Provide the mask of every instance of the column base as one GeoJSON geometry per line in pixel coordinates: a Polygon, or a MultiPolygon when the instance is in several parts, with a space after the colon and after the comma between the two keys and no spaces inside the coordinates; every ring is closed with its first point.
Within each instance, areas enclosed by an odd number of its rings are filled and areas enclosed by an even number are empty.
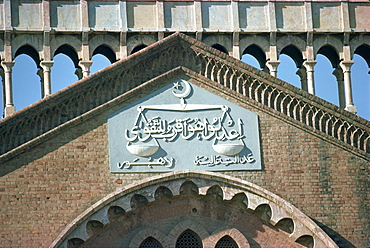
{"type": "Polygon", "coordinates": [[[4,113],[4,117],[7,117],[15,113],[16,112],[16,108],[13,106],[7,106],[6,108],[5,106],[4,113]]]}
{"type": "Polygon", "coordinates": [[[352,105],[348,105],[345,107],[345,111],[346,110],[352,113],[357,114],[357,110],[356,106],[352,105]]]}

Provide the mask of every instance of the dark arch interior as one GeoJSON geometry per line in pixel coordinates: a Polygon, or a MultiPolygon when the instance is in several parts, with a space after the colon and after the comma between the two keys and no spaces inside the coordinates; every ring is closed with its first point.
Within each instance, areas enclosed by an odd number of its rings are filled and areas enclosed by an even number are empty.
{"type": "Polygon", "coordinates": [[[97,47],[94,51],[92,55],[101,54],[108,58],[108,60],[112,63],[116,62],[116,56],[114,52],[113,52],[111,48],[105,45],[100,45],[102,46],[97,47]]]}
{"type": "Polygon", "coordinates": [[[61,53],[66,55],[73,61],[75,68],[78,68],[79,66],[78,64],[79,60],[78,56],[74,49],[70,46],[66,44],[61,46],[55,51],[54,56],[55,56],[61,53]]]}
{"type": "Polygon", "coordinates": [[[364,58],[370,68],[370,46],[368,45],[363,45],[359,46],[355,51],[355,54],[357,54],[364,58]]]}
{"type": "Polygon", "coordinates": [[[30,56],[35,62],[38,68],[40,68],[40,60],[38,52],[31,46],[29,45],[25,45],[21,47],[16,51],[15,56],[16,57],[22,54],[25,54],[30,56]]]}
{"type": "Polygon", "coordinates": [[[227,52],[226,48],[219,44],[215,44],[210,47],[213,47],[215,49],[216,49],[226,54],[228,54],[228,50],[227,52]]]}
{"type": "Polygon", "coordinates": [[[178,238],[176,244],[176,248],[202,248],[202,242],[200,238],[196,233],[189,229],[188,229],[182,233],[178,238]]]}
{"type": "Polygon", "coordinates": [[[281,54],[283,54],[287,55],[293,59],[295,63],[297,68],[300,68],[302,66],[304,59],[303,61],[303,57],[300,51],[296,47],[292,45],[287,45],[281,52],[281,54]]]}
{"type": "Polygon", "coordinates": [[[319,49],[318,54],[321,54],[327,57],[331,63],[333,68],[338,68],[340,60],[338,55],[334,48],[331,48],[333,47],[326,45],[328,46],[324,46],[319,49]]]}
{"type": "Polygon", "coordinates": [[[135,53],[144,48],[147,47],[145,44],[139,44],[141,45],[137,45],[131,52],[131,54],[135,53]]]}
{"type": "Polygon", "coordinates": [[[260,66],[260,68],[264,68],[266,63],[266,58],[265,54],[260,47],[254,44],[249,46],[243,51],[243,54],[249,54],[256,58],[260,66]]]}

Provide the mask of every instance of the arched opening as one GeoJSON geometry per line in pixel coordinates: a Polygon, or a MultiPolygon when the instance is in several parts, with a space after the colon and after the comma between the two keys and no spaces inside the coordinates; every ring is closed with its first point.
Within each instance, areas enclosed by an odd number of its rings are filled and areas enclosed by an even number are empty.
{"type": "Polygon", "coordinates": [[[77,81],[78,81],[79,77],[76,73],[76,69],[79,68],[78,63],[79,62],[78,55],[72,47],[68,45],[62,45],[55,51],[53,60],[54,64],[51,70],[52,93],[60,90],[77,81]]]}
{"type": "Polygon", "coordinates": [[[90,68],[90,72],[91,74],[96,72],[110,65],[111,65],[111,63],[109,59],[105,56],[101,54],[95,54],[92,58],[92,62],[93,62],[91,67],[90,68]]]}
{"type": "Polygon", "coordinates": [[[297,87],[302,89],[301,79],[297,74],[297,70],[300,68],[297,68],[295,63],[294,62],[294,61],[290,56],[285,54],[281,54],[279,57],[279,61],[281,62],[279,65],[277,73],[277,77],[282,80],[287,82],[297,87]]]}
{"type": "Polygon", "coordinates": [[[230,236],[226,235],[227,236],[222,237],[217,243],[215,247],[216,248],[237,248],[239,247],[236,243],[230,236]]]}
{"type": "Polygon", "coordinates": [[[76,68],[80,67],[78,65],[79,59],[76,51],[70,46],[66,44],[61,46],[55,51],[54,56],[54,57],[59,54],[64,54],[68,56],[72,61],[75,67],[76,68]]]}
{"type": "Polygon", "coordinates": [[[220,51],[226,54],[228,54],[228,53],[227,49],[223,46],[217,43],[215,45],[214,43],[211,47],[220,51]]]}
{"type": "Polygon", "coordinates": [[[100,45],[100,46],[96,48],[93,52],[92,56],[100,54],[106,57],[110,62],[111,63],[113,63],[117,61],[116,56],[112,49],[106,45],[100,45]]]}
{"type": "Polygon", "coordinates": [[[277,76],[281,79],[299,88],[303,89],[306,87],[301,83],[305,84],[305,73],[301,74],[301,78],[299,75],[300,72],[298,70],[303,67],[302,66],[303,62],[303,58],[301,53],[296,47],[292,45],[289,45],[282,49],[281,53],[279,57],[280,64],[279,64],[277,76]]]}
{"type": "Polygon", "coordinates": [[[202,248],[202,242],[199,236],[194,232],[189,229],[187,230],[185,230],[178,238],[176,242],[176,248],[202,248]]]}
{"type": "Polygon", "coordinates": [[[359,46],[355,51],[354,53],[360,55],[366,62],[368,67],[370,67],[370,45],[366,44],[359,46]]]}
{"type": "Polygon", "coordinates": [[[262,70],[265,68],[266,60],[266,56],[262,49],[257,45],[254,44],[249,46],[243,51],[242,60],[242,61],[251,65],[262,70]],[[256,63],[257,60],[257,65],[256,63]]]}
{"type": "Polygon", "coordinates": [[[133,50],[132,50],[130,54],[133,54],[141,50],[142,49],[143,49],[148,46],[144,44],[140,44],[140,45],[135,46],[133,50]]]}
{"type": "Polygon", "coordinates": [[[370,120],[370,76],[369,72],[370,62],[370,46],[366,45],[362,45],[356,49],[353,58],[354,63],[351,69],[352,86],[354,103],[357,109],[357,114],[361,117],[370,120]]]}
{"type": "Polygon", "coordinates": [[[18,111],[19,110],[41,99],[42,97],[42,72],[39,67],[40,63],[39,53],[32,47],[28,45],[24,45],[16,51],[15,56],[14,62],[15,62],[12,73],[13,87],[13,97],[14,105],[18,111]]]}
{"type": "Polygon", "coordinates": [[[341,73],[341,69],[339,66],[339,62],[340,62],[338,54],[332,47],[327,45],[319,49],[318,54],[316,58],[317,63],[314,68],[315,82],[315,94],[319,97],[338,106],[339,106],[338,86],[338,82],[343,83],[340,78],[339,79],[332,73],[335,73],[335,69],[338,69],[338,72],[341,73]]]}
{"type": "Polygon", "coordinates": [[[163,247],[159,241],[152,237],[150,237],[146,238],[140,245],[139,248],[161,248],[163,247]]]}
{"type": "Polygon", "coordinates": [[[244,243],[244,247],[272,247],[277,243],[283,243],[287,247],[301,247],[300,243],[309,248],[313,241],[317,247],[335,247],[335,243],[312,221],[292,205],[275,195],[250,183],[215,173],[205,172],[184,172],[163,174],[160,178],[154,177],[116,191],[95,204],[73,221],[59,236],[53,243],[51,247],[64,247],[68,244],[78,244],[82,243],[87,247],[101,247],[114,246],[118,244],[122,247],[160,247],[159,244],[165,247],[238,247],[244,243]],[[170,191],[175,193],[172,197],[158,197],[160,192],[170,196],[170,191]],[[247,203],[249,198],[253,200],[253,204],[240,206],[241,201],[247,203]],[[212,193],[223,198],[218,200],[209,199],[212,193]],[[296,224],[300,227],[292,237],[291,234],[296,224]],[[228,196],[221,194],[220,190],[228,192],[228,196]],[[111,218],[113,213],[119,213],[116,218],[111,218]],[[307,233],[311,232],[312,236],[307,237],[307,233]],[[255,209],[251,205],[258,205],[255,209]],[[275,224],[274,220],[281,220],[275,224]],[[145,196],[140,195],[145,192],[145,196]],[[126,204],[131,200],[131,204],[126,204]],[[230,198],[235,200],[226,200],[230,198]]]}

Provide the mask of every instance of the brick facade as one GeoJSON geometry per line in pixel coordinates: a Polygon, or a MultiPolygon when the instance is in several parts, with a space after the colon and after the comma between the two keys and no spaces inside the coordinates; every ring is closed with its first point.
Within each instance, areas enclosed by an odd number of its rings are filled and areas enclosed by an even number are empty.
{"type": "MultiPolygon", "coordinates": [[[[108,194],[127,185],[160,173],[111,174],[109,168],[107,121],[108,115],[139,98],[167,83],[170,76],[162,76],[143,87],[130,91],[126,97],[108,106],[104,110],[74,122],[66,129],[49,136],[38,144],[23,150],[17,155],[2,160],[0,185],[1,205],[0,215],[2,221],[0,241],[0,247],[48,247],[64,228],[87,208],[108,194]]],[[[368,247],[370,238],[369,213],[369,154],[341,144],[324,134],[305,126],[289,117],[267,107],[263,106],[209,80],[206,84],[188,75],[192,82],[259,115],[259,119],[263,167],[261,171],[222,172],[228,175],[246,180],[274,193],[291,203],[311,218],[341,247],[368,247]]]]}

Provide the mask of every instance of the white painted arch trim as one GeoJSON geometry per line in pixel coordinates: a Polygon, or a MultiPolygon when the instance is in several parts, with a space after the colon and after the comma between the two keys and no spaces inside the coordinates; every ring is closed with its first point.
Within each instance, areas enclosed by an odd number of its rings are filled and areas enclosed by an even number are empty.
{"type": "Polygon", "coordinates": [[[69,239],[76,238],[87,240],[89,236],[86,229],[86,225],[90,220],[98,221],[105,225],[109,223],[107,213],[110,206],[119,206],[127,212],[131,210],[130,201],[134,195],[140,194],[146,197],[149,203],[155,201],[155,191],[160,186],[166,186],[175,195],[180,195],[180,186],[185,182],[190,180],[195,183],[198,187],[200,195],[206,195],[208,189],[217,184],[223,191],[223,196],[224,200],[230,200],[235,194],[244,193],[248,200],[248,208],[254,210],[259,206],[263,204],[268,204],[271,209],[271,216],[270,223],[274,225],[284,218],[289,218],[293,220],[294,224],[294,231],[288,237],[295,241],[300,237],[306,235],[312,236],[314,240],[314,247],[338,247],[326,233],[315,223],[298,209],[288,202],[276,195],[250,182],[237,178],[221,174],[211,172],[192,170],[184,170],[162,174],[142,180],[117,190],[109,194],[97,202],[87,209],[68,225],[66,227],[53,242],[49,247],[65,247],[69,239]]]}

